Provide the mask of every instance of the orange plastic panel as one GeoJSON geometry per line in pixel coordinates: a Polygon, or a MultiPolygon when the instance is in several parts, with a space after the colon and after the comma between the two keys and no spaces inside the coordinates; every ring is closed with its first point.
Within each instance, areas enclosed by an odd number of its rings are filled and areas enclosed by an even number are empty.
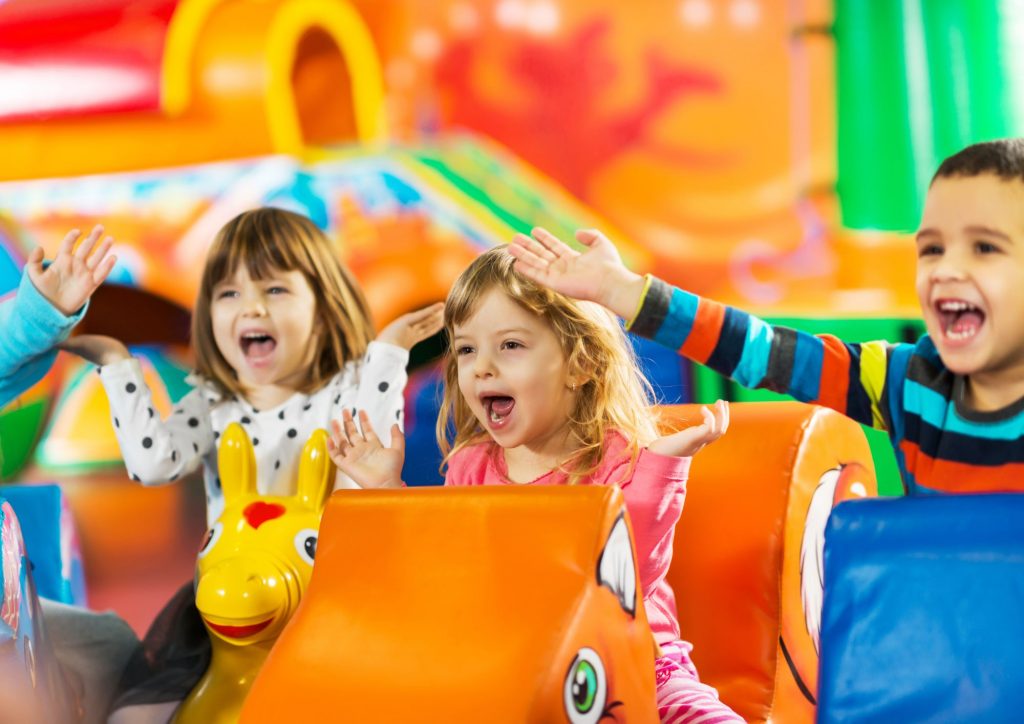
{"type": "Polygon", "coordinates": [[[242,713],[242,722],[317,721],[390,722],[407,721],[566,722],[573,672],[581,672],[580,660],[601,662],[591,670],[605,693],[592,713],[613,712],[617,721],[656,721],[652,638],[640,597],[631,534],[624,525],[622,492],[610,487],[546,487],[515,489],[486,486],[477,488],[335,492],[325,512],[312,580],[298,612],[283,632],[253,686],[242,713]],[[602,556],[615,561],[625,590],[621,597],[599,582],[602,556]]]}
{"type": "MultiPolygon", "coordinates": [[[[807,538],[808,550],[814,552],[819,541],[812,534],[824,521],[807,513],[812,494],[825,503],[825,516],[836,500],[858,494],[875,494],[874,470],[864,433],[856,423],[830,410],[797,403],[732,403],[730,432],[694,458],[684,511],[676,532],[673,565],[667,577],[676,592],[682,637],[694,644],[693,658],[703,680],[718,689],[722,699],[750,721],[813,722],[814,707],[795,680],[797,674],[813,698],[816,688],[817,655],[810,637],[802,599],[801,556],[806,524],[812,532],[807,538]],[[780,645],[783,640],[794,663],[790,667],[780,645]]],[[[701,420],[697,405],[662,407],[664,422],[686,425],[701,420]]]]}

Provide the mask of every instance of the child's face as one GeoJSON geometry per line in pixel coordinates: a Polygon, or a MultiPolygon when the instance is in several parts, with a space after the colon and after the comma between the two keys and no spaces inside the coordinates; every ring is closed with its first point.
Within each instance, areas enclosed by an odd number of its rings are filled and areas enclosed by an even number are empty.
{"type": "Polygon", "coordinates": [[[461,393],[481,425],[499,445],[507,449],[525,446],[533,452],[559,454],[565,442],[564,435],[573,406],[575,394],[569,388],[569,371],[556,336],[544,320],[528,312],[497,288],[484,294],[475,312],[466,322],[454,328],[453,345],[457,358],[458,380],[461,393]]]}
{"type": "Polygon", "coordinates": [[[1020,374],[1024,371],[1024,183],[1014,180],[1004,181],[991,173],[974,177],[937,178],[927,195],[920,228],[916,237],[918,255],[916,287],[928,333],[934,341],[945,365],[955,373],[963,375],[1020,374]]]}
{"type": "Polygon", "coordinates": [[[263,386],[278,386],[296,389],[307,379],[314,352],[314,327],[316,312],[316,302],[313,291],[301,272],[276,270],[267,279],[253,280],[243,265],[239,265],[234,274],[214,287],[211,303],[212,326],[217,347],[229,365],[234,369],[243,388],[250,390],[263,386]]]}

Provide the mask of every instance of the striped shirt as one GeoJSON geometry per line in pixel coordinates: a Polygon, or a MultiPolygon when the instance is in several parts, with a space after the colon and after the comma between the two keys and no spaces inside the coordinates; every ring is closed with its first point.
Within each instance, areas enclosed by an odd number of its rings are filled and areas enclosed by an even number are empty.
{"type": "Polygon", "coordinates": [[[1024,491],[1024,398],[998,411],[977,412],[964,404],[965,379],[946,369],[932,340],[926,334],[915,344],[891,344],[884,341],[850,344],[829,335],[812,335],[769,323],[742,311],[696,296],[651,277],[630,331],[675,349],[685,356],[735,380],[743,386],[788,394],[802,401],[827,406],[863,424],[888,432],[907,494],[919,494],[1024,491]]]}

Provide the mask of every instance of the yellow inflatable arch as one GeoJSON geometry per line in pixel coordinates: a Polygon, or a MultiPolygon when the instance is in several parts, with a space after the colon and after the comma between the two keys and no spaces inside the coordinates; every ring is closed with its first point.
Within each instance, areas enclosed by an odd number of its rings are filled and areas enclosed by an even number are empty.
{"type": "Polygon", "coordinates": [[[124,171],[277,153],[304,157],[312,147],[346,141],[371,142],[385,137],[384,91],[381,64],[368,27],[355,7],[343,0],[181,0],[166,27],[160,74],[160,107],[155,111],[140,111],[17,121],[5,125],[0,141],[0,153],[5,160],[4,177],[10,180],[124,171]]]}

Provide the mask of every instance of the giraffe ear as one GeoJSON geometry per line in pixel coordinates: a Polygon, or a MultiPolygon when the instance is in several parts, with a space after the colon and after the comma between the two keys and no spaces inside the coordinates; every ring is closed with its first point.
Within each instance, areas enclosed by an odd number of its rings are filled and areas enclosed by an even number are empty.
{"type": "Polygon", "coordinates": [[[312,434],[302,450],[298,473],[298,495],[306,506],[315,510],[322,510],[333,488],[335,473],[335,467],[327,453],[328,433],[322,429],[317,429],[312,434]]]}
{"type": "Polygon", "coordinates": [[[222,434],[218,454],[218,473],[226,503],[247,494],[257,494],[256,478],[256,467],[254,449],[247,434],[240,424],[231,422],[222,434]]]}

